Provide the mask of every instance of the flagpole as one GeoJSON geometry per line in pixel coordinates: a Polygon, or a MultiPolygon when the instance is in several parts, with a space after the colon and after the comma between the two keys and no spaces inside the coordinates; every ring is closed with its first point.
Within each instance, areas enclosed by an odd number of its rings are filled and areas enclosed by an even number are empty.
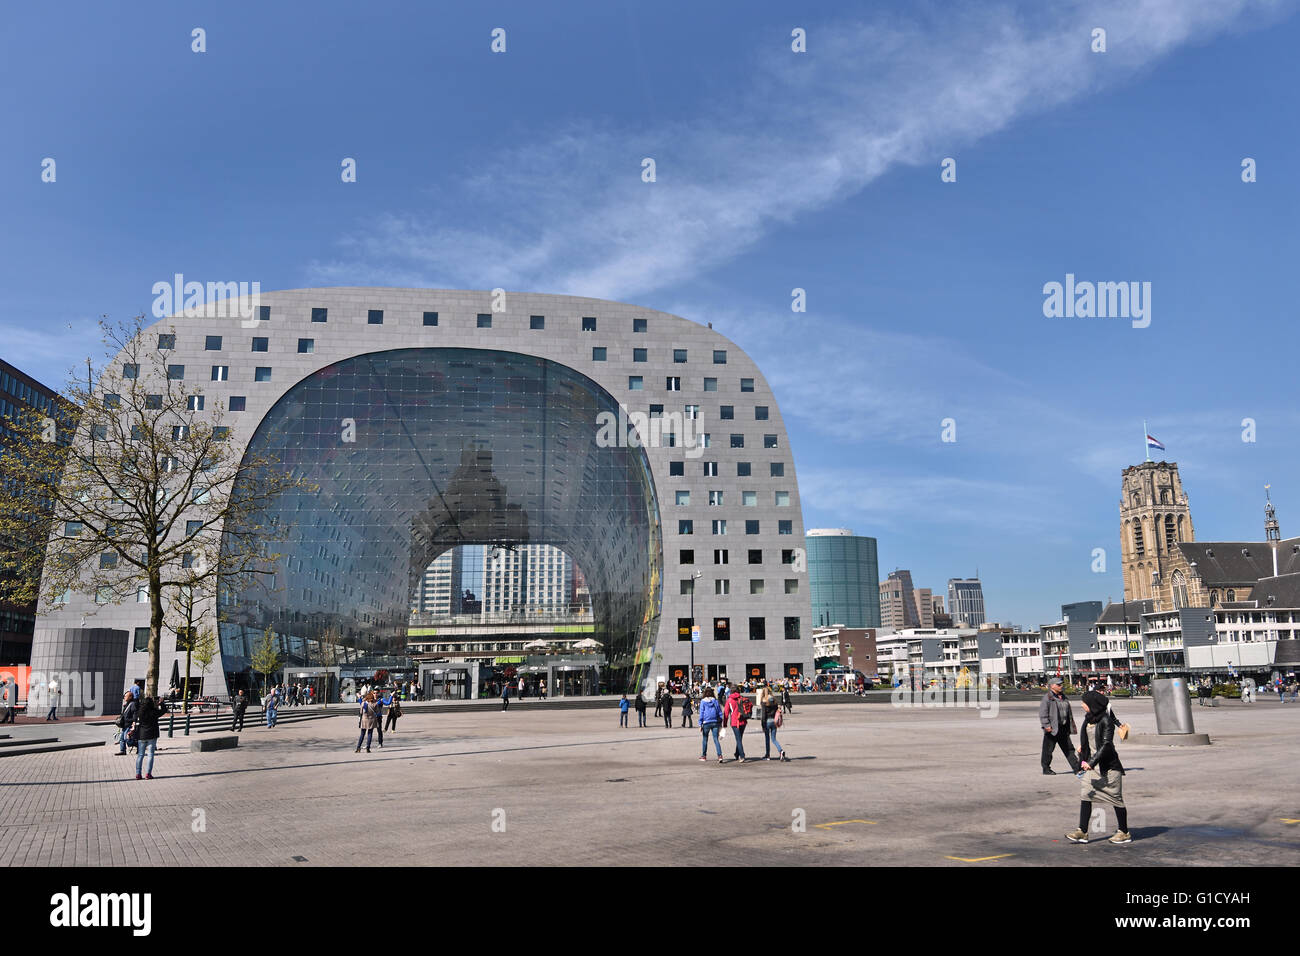
{"type": "Polygon", "coordinates": [[[1143,428],[1143,441],[1145,452],[1145,462],[1151,462],[1150,451],[1150,446],[1148,436],[1147,423],[1144,419],[1143,428]]]}

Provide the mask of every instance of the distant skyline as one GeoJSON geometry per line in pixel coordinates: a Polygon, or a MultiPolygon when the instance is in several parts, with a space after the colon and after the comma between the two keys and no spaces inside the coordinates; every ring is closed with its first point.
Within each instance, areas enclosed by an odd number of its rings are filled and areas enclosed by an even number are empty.
{"type": "Polygon", "coordinates": [[[1279,367],[1299,345],[1291,276],[1300,257],[1300,202],[1288,165],[1300,151],[1300,25],[1295,3],[1266,0],[1128,0],[954,5],[891,0],[857,13],[760,1],[738,6],[493,3],[489,10],[320,1],[305,18],[299,8],[143,0],[124,9],[81,0],[51,13],[37,4],[7,11],[12,44],[0,68],[0,195],[7,226],[0,238],[0,356],[52,387],[95,344],[94,319],[149,313],[153,284],[178,272],[202,281],[259,281],[264,291],[326,285],[388,285],[520,290],[608,297],[710,323],[755,358],[773,387],[789,431],[807,528],[845,527],[878,540],[881,577],[897,566],[934,590],[979,568],[989,619],[1034,627],[1058,620],[1061,604],[1121,598],[1118,500],[1122,468],[1145,460],[1143,421],[1179,466],[1199,540],[1263,539],[1264,485],[1270,482],[1284,536],[1300,530],[1300,416],[1279,367]],[[1046,285],[1149,282],[1148,327],[1119,318],[1048,317],[1046,285]],[[506,29],[506,53],[492,53],[492,29],[506,29]],[[344,159],[356,159],[356,183],[341,181],[344,159]],[[44,159],[56,160],[57,181],[41,182],[44,159]],[[205,29],[206,52],[192,53],[193,29],[205,29]],[[806,53],[792,51],[793,30],[806,31],[806,53]],[[794,289],[805,290],[807,311],[791,311],[794,289]],[[1095,548],[1106,550],[1106,573],[1093,573],[1095,548]],[[1106,29],[1107,51],[1093,52],[1095,28],[1106,29]],[[955,159],[956,182],[942,181],[944,159],[955,159]],[[643,182],[644,158],[655,160],[655,182],[643,182]]]}

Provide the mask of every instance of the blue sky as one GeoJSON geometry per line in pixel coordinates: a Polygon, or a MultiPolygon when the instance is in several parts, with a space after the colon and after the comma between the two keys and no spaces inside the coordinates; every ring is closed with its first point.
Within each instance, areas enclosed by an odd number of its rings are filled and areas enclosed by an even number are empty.
{"type": "Polygon", "coordinates": [[[1295,4],[1257,0],[1130,0],[1089,3],[659,3],[396,3],[259,4],[226,2],[35,5],[5,9],[0,64],[0,355],[52,385],[94,344],[93,319],[148,312],[153,283],[179,273],[202,280],[259,280],[264,290],[329,284],[521,289],[610,297],[710,322],[757,358],[775,389],[790,430],[807,527],[843,526],[878,537],[882,569],[909,567],[919,587],[980,571],[991,616],[1029,626],[1057,619],[1060,603],[1120,596],[1117,496],[1121,468],[1142,459],[1142,418],[1180,465],[1199,539],[1256,538],[1263,532],[1263,484],[1271,481],[1284,535],[1300,531],[1299,418],[1286,371],[1296,346],[1297,181],[1300,22],[1295,4]],[[1065,278],[1152,283],[1152,321],[1043,317],[1043,285],[1065,278]],[[357,183],[340,182],[341,158],[357,159],[357,183]],[[1107,29],[1107,52],[1090,51],[1092,28],[1107,29]],[[1241,182],[1242,158],[1257,160],[1258,182],[1241,182]],[[794,287],[807,290],[808,312],[789,310],[794,287]],[[957,182],[939,181],[944,157],[957,160],[957,182]],[[192,28],[206,29],[207,53],[191,52],[192,28]],[[644,156],[655,158],[658,182],[640,181],[644,156]],[[793,28],[807,30],[807,53],[791,52],[793,28]],[[40,182],[43,158],[56,159],[57,182],[40,182]],[[1091,571],[1096,547],[1107,549],[1108,574],[1091,571]],[[506,29],[506,53],[489,51],[495,27],[506,29]],[[942,419],[955,419],[957,442],[941,442],[942,419]],[[1256,420],[1257,441],[1242,442],[1242,418],[1256,420]]]}

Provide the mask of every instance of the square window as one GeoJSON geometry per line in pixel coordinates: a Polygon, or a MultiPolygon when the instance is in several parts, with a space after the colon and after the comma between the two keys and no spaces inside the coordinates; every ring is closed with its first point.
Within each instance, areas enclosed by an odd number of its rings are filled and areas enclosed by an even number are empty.
{"type": "Polygon", "coordinates": [[[105,408],[112,408],[116,409],[121,407],[121,398],[120,394],[114,393],[106,393],[104,396],[104,404],[105,408]]]}
{"type": "Polygon", "coordinates": [[[688,535],[693,534],[693,521],[689,519],[679,519],[679,535],[688,535]]]}
{"type": "Polygon", "coordinates": [[[724,420],[734,419],[734,406],[724,405],[720,407],[720,418],[724,420]]]}
{"type": "Polygon", "coordinates": [[[271,306],[259,306],[259,321],[269,321],[271,318],[271,306]]]}
{"type": "Polygon", "coordinates": [[[265,352],[269,351],[269,337],[253,337],[251,347],[251,351],[256,352],[265,352]]]}
{"type": "Polygon", "coordinates": [[[729,563],[728,559],[729,555],[728,549],[714,549],[714,565],[725,565],[729,563]]]}
{"type": "Polygon", "coordinates": [[[745,535],[756,535],[760,533],[760,524],[759,520],[747,519],[745,522],[745,535]]]}
{"type": "Polygon", "coordinates": [[[146,394],[145,399],[145,408],[148,410],[161,410],[163,402],[161,394],[146,394]]]}
{"type": "Polygon", "coordinates": [[[769,406],[755,406],[755,420],[769,420],[769,406]]]}
{"type": "Polygon", "coordinates": [[[770,465],[770,477],[784,477],[784,462],[772,462],[770,465]]]}
{"type": "Polygon", "coordinates": [[[730,435],[730,447],[735,448],[744,448],[744,438],[743,434],[733,434],[730,435]]]}
{"type": "Polygon", "coordinates": [[[781,549],[781,563],[784,565],[789,565],[793,564],[794,556],[794,549],[781,549]]]}
{"type": "Polygon", "coordinates": [[[715,580],[715,595],[727,595],[730,593],[729,586],[729,580],[725,579],[715,580]]]}
{"type": "Polygon", "coordinates": [[[740,388],[741,392],[752,392],[755,390],[754,383],[754,379],[750,378],[742,378],[740,381],[740,388]]]}
{"type": "Polygon", "coordinates": [[[80,522],[66,522],[64,526],[64,537],[78,537],[83,529],[83,524],[80,522]]]}
{"type": "Polygon", "coordinates": [[[246,396],[231,396],[229,400],[229,411],[234,412],[242,412],[246,410],[246,396]]]}
{"type": "Polygon", "coordinates": [[[680,588],[679,593],[682,595],[690,595],[694,593],[694,578],[687,578],[683,579],[680,579],[680,588]]]}
{"type": "Polygon", "coordinates": [[[187,439],[189,435],[189,426],[185,425],[177,425],[172,426],[171,435],[173,441],[181,441],[187,439]]]}
{"type": "Polygon", "coordinates": [[[192,552],[187,552],[182,555],[182,568],[192,568],[194,565],[194,558],[192,552]]]}
{"type": "Polygon", "coordinates": [[[594,317],[582,317],[581,322],[582,331],[587,332],[593,332],[597,331],[597,319],[594,317]]]}
{"type": "Polygon", "coordinates": [[[606,347],[592,347],[592,361],[606,361],[607,351],[606,347]]]}
{"type": "Polygon", "coordinates": [[[490,314],[477,314],[476,322],[477,324],[477,328],[484,329],[492,328],[492,315],[490,314]]]}
{"type": "Polygon", "coordinates": [[[686,618],[678,618],[678,641],[690,641],[692,637],[692,628],[694,623],[692,619],[688,617],[686,618]]]}
{"type": "Polygon", "coordinates": [[[677,506],[689,506],[690,502],[690,492],[687,490],[677,490],[675,493],[675,502],[677,506]]]}
{"type": "Polygon", "coordinates": [[[706,448],[711,447],[711,433],[701,433],[699,437],[699,444],[701,448],[706,448]]]}
{"type": "Polygon", "coordinates": [[[669,472],[670,476],[684,476],[684,461],[673,461],[669,463],[669,472]]]}
{"type": "Polygon", "coordinates": [[[436,327],[439,323],[439,313],[435,311],[423,311],[422,324],[425,327],[436,327]]]}
{"type": "Polygon", "coordinates": [[[666,390],[671,391],[681,391],[681,382],[680,377],[674,376],[670,376],[666,378],[666,390]]]}
{"type": "Polygon", "coordinates": [[[679,364],[688,362],[688,351],[685,349],[673,349],[673,362],[679,364]]]}
{"type": "Polygon", "coordinates": [[[715,618],[713,622],[714,640],[730,640],[729,618],[715,618]]]}
{"type": "Polygon", "coordinates": [[[749,638],[751,641],[758,640],[765,640],[765,619],[761,617],[751,617],[749,620],[749,638]]]}
{"type": "Polygon", "coordinates": [[[255,382],[268,382],[272,380],[272,367],[255,367],[255,382]]]}
{"type": "Polygon", "coordinates": [[[798,593],[799,589],[798,584],[799,584],[798,579],[785,579],[784,584],[785,594],[793,594],[798,593]]]}
{"type": "Polygon", "coordinates": [[[133,642],[133,652],[147,652],[150,638],[150,633],[151,629],[148,627],[138,627],[134,629],[133,642]]]}
{"type": "Polygon", "coordinates": [[[784,620],[784,635],[786,640],[798,640],[800,636],[800,619],[797,617],[786,617],[784,620]]]}
{"type": "Polygon", "coordinates": [[[313,307],[311,310],[311,322],[316,323],[323,323],[327,322],[327,318],[328,312],[327,308],[317,307],[313,307]]]}
{"type": "Polygon", "coordinates": [[[544,330],[545,326],[545,317],[541,315],[531,315],[529,319],[530,326],[530,330],[544,330]]]}
{"type": "Polygon", "coordinates": [[[683,565],[689,565],[694,563],[694,553],[693,549],[679,549],[679,563],[683,565]]]}
{"type": "Polygon", "coordinates": [[[628,385],[629,390],[643,390],[643,378],[640,376],[629,376],[628,385]]]}
{"type": "Polygon", "coordinates": [[[314,353],[314,339],[308,338],[299,338],[297,344],[297,350],[299,354],[309,354],[314,353]]]}
{"type": "Polygon", "coordinates": [[[157,346],[158,350],[175,350],[175,334],[167,333],[169,334],[159,334],[157,338],[158,342],[157,346]]]}
{"type": "Polygon", "coordinates": [[[718,382],[717,378],[706,377],[704,380],[704,392],[716,392],[718,389],[718,382]]]}
{"type": "Polygon", "coordinates": [[[756,595],[763,594],[765,583],[763,579],[750,579],[749,586],[749,593],[752,595],[756,595]]]}
{"type": "Polygon", "coordinates": [[[186,523],[186,536],[189,537],[195,535],[202,527],[204,523],[200,520],[188,520],[186,523]]]}
{"type": "Polygon", "coordinates": [[[751,476],[751,462],[737,462],[737,477],[747,477],[751,476]]]}
{"type": "Polygon", "coordinates": [[[792,535],[792,520],[780,520],[778,523],[778,535],[792,535]]]}
{"type": "Polygon", "coordinates": [[[167,378],[170,380],[183,380],[185,372],[185,365],[167,365],[167,378]]]}
{"type": "Polygon", "coordinates": [[[769,449],[778,447],[777,435],[773,434],[765,434],[763,447],[769,449]]]}
{"type": "Polygon", "coordinates": [[[716,462],[706,461],[702,463],[704,476],[709,477],[716,477],[718,474],[718,463],[716,462]]]}
{"type": "Polygon", "coordinates": [[[204,408],[205,396],[201,395],[191,395],[187,397],[187,410],[192,411],[202,411],[204,408]]]}
{"type": "Polygon", "coordinates": [[[664,409],[663,404],[651,404],[649,407],[649,418],[662,418],[664,409]]]}
{"type": "Polygon", "coordinates": [[[790,503],[789,491],[776,491],[774,496],[775,498],[775,505],[778,507],[788,507],[790,503]]]}
{"type": "Polygon", "coordinates": [[[725,535],[727,531],[726,519],[714,519],[712,522],[712,534],[717,535],[725,535]]]}
{"type": "Polygon", "coordinates": [[[699,416],[699,405],[688,404],[684,406],[685,418],[691,420],[698,420],[699,416]]]}
{"type": "Polygon", "coordinates": [[[129,363],[125,365],[124,363],[122,377],[128,380],[133,380],[138,379],[138,372],[139,368],[138,364],[129,363]]]}
{"type": "Polygon", "coordinates": [[[222,348],[223,337],[218,335],[207,335],[205,338],[205,350],[214,351],[220,351],[222,348]]]}
{"type": "Polygon", "coordinates": [[[763,562],[761,549],[748,549],[748,563],[752,565],[761,565],[763,562]]]}
{"type": "Polygon", "coordinates": [[[633,333],[646,333],[648,329],[647,319],[633,319],[633,333]]]}
{"type": "Polygon", "coordinates": [[[708,494],[708,502],[709,506],[721,506],[724,501],[724,492],[720,490],[710,490],[708,494]]]}
{"type": "Polygon", "coordinates": [[[229,379],[229,366],[211,366],[211,381],[224,381],[229,379]]]}
{"type": "Polygon", "coordinates": [[[724,350],[713,350],[713,364],[726,364],[727,360],[727,352],[724,350]]]}
{"type": "Polygon", "coordinates": [[[376,325],[383,324],[384,320],[384,314],[383,310],[378,310],[372,309],[368,311],[368,316],[367,321],[369,325],[376,325]]]}
{"type": "Polygon", "coordinates": [[[648,350],[645,348],[633,348],[633,361],[639,363],[647,362],[648,358],[648,350]]]}
{"type": "Polygon", "coordinates": [[[230,430],[228,426],[214,426],[212,430],[212,436],[214,441],[224,441],[228,439],[230,430]]]}

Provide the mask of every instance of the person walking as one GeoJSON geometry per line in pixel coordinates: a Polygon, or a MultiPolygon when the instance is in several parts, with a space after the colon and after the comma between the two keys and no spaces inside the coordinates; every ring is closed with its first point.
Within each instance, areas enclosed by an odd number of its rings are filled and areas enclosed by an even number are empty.
{"type": "Polygon", "coordinates": [[[702,748],[700,761],[707,761],[707,746],[710,735],[712,735],[719,764],[724,764],[724,759],[719,738],[719,730],[723,719],[722,710],[711,687],[707,686],[703,689],[699,712],[702,737],[702,748]]]}
{"type": "Polygon", "coordinates": [[[619,727],[628,727],[629,702],[626,694],[624,693],[621,698],[619,705],[620,714],[619,727]]]}
{"type": "Polygon", "coordinates": [[[136,769],[135,779],[153,779],[152,770],[156,754],[157,743],[160,736],[159,723],[160,717],[168,711],[165,701],[146,696],[141,702],[134,716],[134,724],[137,742],[136,769]]]}
{"type": "Polygon", "coordinates": [[[10,685],[8,679],[0,679],[0,724],[11,722],[11,717],[16,709],[17,701],[17,683],[10,685]]]}
{"type": "Polygon", "coordinates": [[[384,730],[383,725],[386,709],[392,700],[391,692],[387,693],[378,690],[374,692],[375,698],[371,706],[374,712],[376,720],[376,729],[378,741],[378,746],[382,749],[384,745],[384,730]]]}
{"type": "Polygon", "coordinates": [[[507,681],[503,683],[501,695],[502,705],[502,710],[503,712],[507,711],[510,697],[511,686],[511,682],[507,681]]]}
{"type": "Polygon", "coordinates": [[[672,713],[674,702],[672,692],[670,688],[665,688],[662,693],[661,702],[662,713],[666,729],[672,729],[672,713]]]}
{"type": "Polygon", "coordinates": [[[691,693],[687,692],[682,703],[682,720],[681,727],[694,726],[693,716],[693,702],[691,693]]]}
{"type": "Polygon", "coordinates": [[[355,753],[360,753],[364,742],[366,752],[370,753],[375,729],[379,726],[379,718],[376,707],[376,702],[377,695],[372,691],[362,698],[359,710],[359,726],[360,732],[355,753]]]}
{"type": "Polygon", "coordinates": [[[781,693],[782,705],[785,713],[788,714],[792,712],[792,704],[789,683],[787,682],[782,685],[781,693]]]}
{"type": "Polygon", "coordinates": [[[782,761],[789,761],[776,736],[776,730],[781,724],[781,708],[776,696],[767,685],[763,684],[759,693],[760,718],[763,722],[765,739],[765,760],[771,760],[770,754],[771,746],[775,746],[778,752],[778,759],[782,761]]]}
{"type": "Polygon", "coordinates": [[[1038,715],[1043,734],[1041,752],[1041,766],[1043,775],[1056,775],[1050,767],[1055,748],[1059,746],[1076,776],[1080,773],[1080,766],[1069,736],[1077,731],[1070,703],[1063,693],[1062,679],[1058,675],[1049,679],[1049,689],[1040,702],[1038,715]]]}
{"type": "Polygon", "coordinates": [[[1122,785],[1124,770],[1114,745],[1114,736],[1119,722],[1110,711],[1106,697],[1094,690],[1084,694],[1082,700],[1086,710],[1080,740],[1079,753],[1084,774],[1082,778],[1079,827],[1065,836],[1070,842],[1085,844],[1089,842],[1088,830],[1094,801],[1109,804],[1116,810],[1117,829],[1108,842],[1118,845],[1132,843],[1132,838],[1128,828],[1127,808],[1123,798],[1122,785]],[[1089,741],[1089,727],[1093,727],[1093,741],[1089,741]]]}
{"type": "Polygon", "coordinates": [[[230,731],[233,732],[242,731],[248,702],[245,692],[241,689],[234,700],[232,700],[232,721],[230,731]]]}
{"type": "Polygon", "coordinates": [[[646,719],[647,704],[644,696],[644,692],[641,692],[636,695],[635,702],[635,707],[638,719],[638,725],[641,729],[647,726],[646,719]]]}
{"type": "Polygon", "coordinates": [[[278,688],[273,687],[263,702],[266,722],[266,727],[269,729],[275,726],[279,705],[278,688]]]}
{"type": "Polygon", "coordinates": [[[657,687],[655,697],[655,711],[654,716],[658,717],[661,716],[662,710],[662,699],[665,691],[663,685],[659,684],[657,687]]]}
{"type": "Polygon", "coordinates": [[[735,737],[735,747],[734,758],[741,763],[747,762],[743,747],[743,734],[752,711],[752,704],[747,697],[736,690],[727,696],[723,713],[725,722],[730,725],[735,737]]]}
{"type": "Polygon", "coordinates": [[[402,714],[399,700],[394,696],[388,706],[387,714],[386,729],[391,730],[395,730],[396,721],[402,714]]]}
{"type": "Polygon", "coordinates": [[[545,701],[547,697],[547,682],[545,678],[541,678],[539,685],[539,694],[540,700],[545,701]]]}
{"type": "Polygon", "coordinates": [[[57,711],[61,694],[61,690],[57,679],[51,679],[47,687],[49,697],[50,707],[46,717],[46,721],[57,721],[57,711]]]}
{"type": "Polygon", "coordinates": [[[134,725],[138,707],[134,697],[129,691],[123,694],[122,711],[115,723],[119,730],[119,749],[116,755],[126,755],[129,732],[134,725]]]}

